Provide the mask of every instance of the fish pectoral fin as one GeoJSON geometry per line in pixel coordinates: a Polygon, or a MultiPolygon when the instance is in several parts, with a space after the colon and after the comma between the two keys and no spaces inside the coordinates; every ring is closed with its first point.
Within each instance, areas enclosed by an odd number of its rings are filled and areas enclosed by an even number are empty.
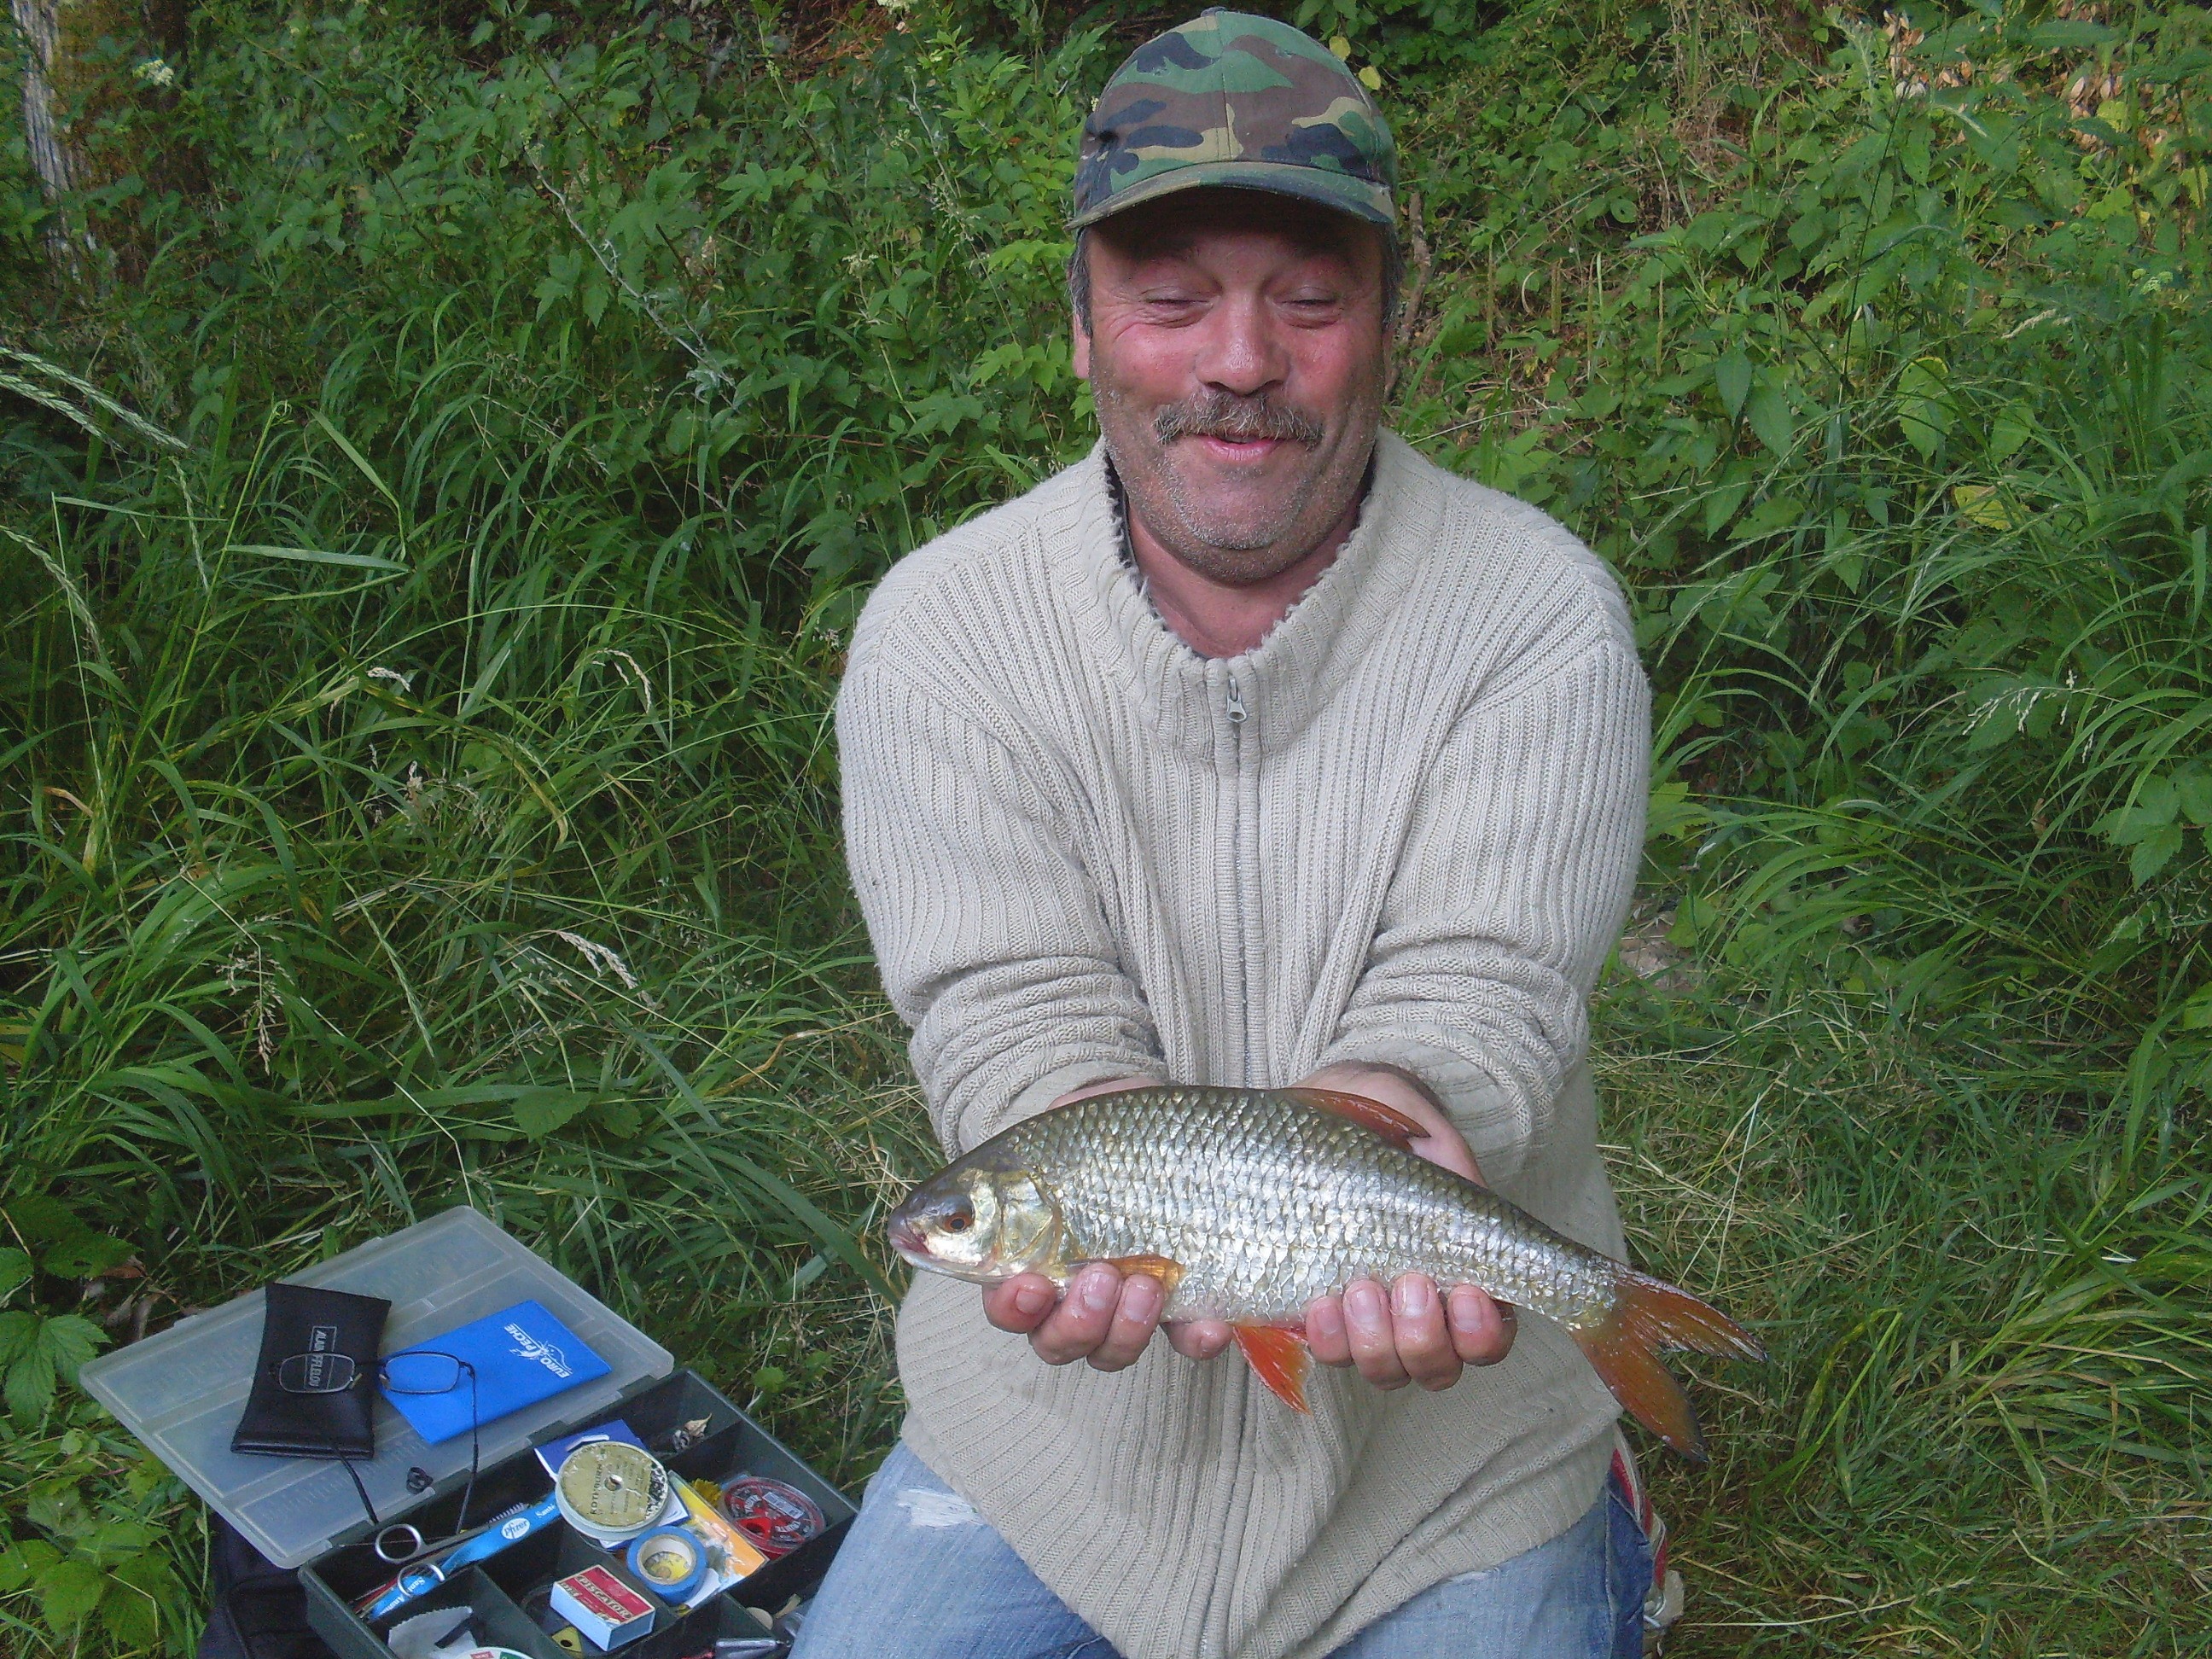
{"type": "Polygon", "coordinates": [[[1233,1325],[1234,1340],[1254,1371],[1272,1392],[1298,1413],[1310,1414],[1304,1386],[1311,1367],[1311,1355],[1301,1333],[1273,1326],[1233,1325]]]}
{"type": "Polygon", "coordinates": [[[1428,1133],[1425,1127],[1395,1110],[1366,1097],[1337,1091],[1307,1088],[1291,1088],[1279,1091],[1318,1109],[1347,1118],[1402,1149],[1408,1149],[1410,1141],[1428,1133]]]}
{"type": "Polygon", "coordinates": [[[1143,1273],[1158,1281],[1165,1296],[1172,1296],[1187,1271],[1182,1264],[1170,1258],[1152,1254],[1139,1255],[1116,1258],[1104,1258],[1106,1264],[1115,1267],[1125,1275],[1143,1273]]]}

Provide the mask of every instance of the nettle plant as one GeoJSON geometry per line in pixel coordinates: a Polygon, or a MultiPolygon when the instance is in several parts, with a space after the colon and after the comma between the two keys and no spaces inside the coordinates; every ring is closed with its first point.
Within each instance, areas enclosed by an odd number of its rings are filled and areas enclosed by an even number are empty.
{"type": "Polygon", "coordinates": [[[0,1608],[29,1613],[56,1638],[85,1639],[94,1632],[118,1651],[179,1644],[195,1622],[191,1597],[175,1569],[167,1533],[179,1524],[191,1530],[184,1487],[74,1388],[76,1370],[118,1330],[141,1329],[155,1301],[129,1242],[97,1231],[66,1203],[34,1194],[6,1201],[0,1265],[0,1476],[32,1530],[0,1547],[0,1608]]]}
{"type": "MultiPolygon", "coordinates": [[[[1557,81],[1516,81],[1510,58],[1464,76],[1407,124],[1432,272],[1400,363],[1401,423],[1448,462],[1559,512],[1624,574],[1660,694],[1654,878],[1679,890],[1678,939],[1707,938],[1769,986],[1814,971],[1905,1010],[2036,1003],[2039,1020],[2136,1038],[2163,1092],[2203,1077],[2203,1060],[2149,1040],[2201,1018],[2209,865],[2191,818],[2212,713],[2203,618],[2208,462],[2203,214],[2212,135],[2205,16],[2112,7],[1830,18],[1825,52],[1753,30],[1726,50],[1644,33],[1634,12],[1559,61],[1557,81]]],[[[1555,39],[1559,14],[1531,7],[1486,38],[1555,39]]]]}

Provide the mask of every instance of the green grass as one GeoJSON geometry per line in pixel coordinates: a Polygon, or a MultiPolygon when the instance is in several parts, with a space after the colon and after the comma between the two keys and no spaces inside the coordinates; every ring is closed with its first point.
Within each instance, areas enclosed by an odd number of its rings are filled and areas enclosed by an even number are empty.
{"type": "Polygon", "coordinates": [[[2212,1577],[2212,1516],[2204,1505],[2206,1197],[2200,1160],[2163,1160],[2115,1121],[1997,1085],[1946,1030],[1869,1025],[1839,998],[1811,994],[1764,1012],[1705,994],[1671,1004],[1623,986],[1600,1011],[1609,1159],[1635,1246],[1663,1271],[1714,1291],[1759,1330],[1773,1357],[1765,1368],[1694,1366],[1715,1450],[1709,1469],[1648,1460],[1691,1597],[1676,1650],[1688,1654],[2175,1655],[2203,1653],[2211,1639],[2199,1613],[2212,1577]]]}
{"type": "MultiPolygon", "coordinates": [[[[425,8],[287,14],[217,0],[175,107],[118,105],[97,139],[113,162],[81,204],[116,258],[103,285],[52,286],[13,131],[1,149],[0,617],[0,1648],[94,1654],[188,1650],[204,1563],[199,1510],[65,1382],[82,1354],[458,1201],[474,1202],[702,1369],[842,1481],[858,1482],[896,1428],[879,1215],[932,1150],[839,863],[829,703],[850,617],[887,560],[1087,443],[1056,290],[1068,132],[1119,48],[1052,10],[860,9],[798,57],[768,25],[572,10],[457,25],[425,8]],[[137,183],[148,134],[193,148],[214,188],[190,198],[137,183]]],[[[2212,319],[2206,308],[2207,19],[2190,8],[1914,13],[1919,28],[1774,10],[1513,5],[1447,30],[1391,0],[1307,6],[1385,72],[1421,214],[1395,422],[1442,459],[1559,512],[1622,573],[1661,700],[1645,922],[1688,959],[1659,981],[1611,980],[1596,1013],[1609,1153],[1638,1252],[1754,1322],[1775,1358],[1704,1376],[1713,1467],[1654,1466],[1692,1598],[1676,1653],[2200,1654],[2212,1556],[2201,1431],[2212,1401],[2212,1249],[2207,1249],[2212,665],[2205,639],[2212,319]]]]}

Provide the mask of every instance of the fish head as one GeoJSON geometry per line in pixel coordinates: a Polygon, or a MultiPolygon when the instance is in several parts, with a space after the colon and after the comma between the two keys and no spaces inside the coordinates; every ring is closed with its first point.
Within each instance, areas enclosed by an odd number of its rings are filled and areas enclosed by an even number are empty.
{"type": "Polygon", "coordinates": [[[954,1164],[915,1188],[886,1224],[889,1241],[902,1257],[915,1267],[980,1284],[998,1283],[1025,1272],[1041,1272],[1058,1282],[1066,1276],[1065,1231],[1058,1206],[1030,1170],[968,1158],[954,1164]]]}

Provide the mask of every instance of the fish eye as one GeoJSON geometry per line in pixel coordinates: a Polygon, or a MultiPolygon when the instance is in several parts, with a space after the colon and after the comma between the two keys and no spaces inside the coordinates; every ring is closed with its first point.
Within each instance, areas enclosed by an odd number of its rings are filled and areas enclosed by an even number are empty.
{"type": "Polygon", "coordinates": [[[972,1212],[966,1210],[957,1210],[947,1214],[940,1224],[944,1231],[957,1234],[969,1231],[974,1225],[974,1217],[972,1212]]]}

